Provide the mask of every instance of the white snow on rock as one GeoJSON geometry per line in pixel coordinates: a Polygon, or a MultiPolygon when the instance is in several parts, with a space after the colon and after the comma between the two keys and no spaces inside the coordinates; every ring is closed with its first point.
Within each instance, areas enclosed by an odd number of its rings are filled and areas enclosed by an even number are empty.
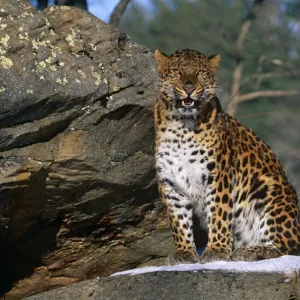
{"type": "Polygon", "coordinates": [[[300,256],[281,256],[283,257],[252,262],[245,262],[241,261],[237,262],[230,261],[232,262],[219,261],[210,263],[202,264],[197,263],[195,264],[182,264],[171,266],[146,267],[118,272],[111,275],[111,276],[124,275],[134,275],[152,272],[165,271],[194,271],[217,270],[223,270],[235,272],[275,272],[280,273],[291,274],[299,271],[300,267],[300,256]]]}

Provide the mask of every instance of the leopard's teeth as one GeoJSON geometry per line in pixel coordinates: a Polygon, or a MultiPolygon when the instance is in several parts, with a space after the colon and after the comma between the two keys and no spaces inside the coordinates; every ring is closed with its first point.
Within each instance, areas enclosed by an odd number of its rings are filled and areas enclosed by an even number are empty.
{"type": "Polygon", "coordinates": [[[190,104],[188,105],[184,103],[186,102],[182,101],[182,106],[187,107],[193,107],[194,105],[194,101],[190,104]]]}

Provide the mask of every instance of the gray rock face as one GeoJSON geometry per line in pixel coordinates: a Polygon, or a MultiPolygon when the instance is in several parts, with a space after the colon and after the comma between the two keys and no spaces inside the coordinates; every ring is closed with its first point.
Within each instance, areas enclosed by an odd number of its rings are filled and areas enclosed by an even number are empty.
{"type": "Polygon", "coordinates": [[[116,299],[121,300],[155,300],[159,299],[172,300],[184,299],[197,300],[229,300],[263,300],[270,299],[274,300],[293,299],[299,292],[299,282],[297,282],[297,276],[288,278],[276,273],[265,274],[263,273],[232,273],[216,271],[203,272],[166,272],[148,273],[140,275],[130,276],[120,276],[86,281],[63,288],[51,291],[27,298],[29,300],[64,300],[71,299],[112,300],[116,299]]]}
{"type": "Polygon", "coordinates": [[[39,13],[24,0],[0,0],[0,208],[0,277],[3,277],[0,294],[7,292],[6,299],[19,299],[27,295],[99,275],[104,275],[151,262],[157,264],[167,255],[172,247],[172,241],[163,206],[158,199],[154,176],[152,107],[155,97],[156,72],[152,54],[147,48],[135,44],[124,34],[117,29],[100,21],[91,14],[74,8],[62,7],[51,7],[39,13]]]}

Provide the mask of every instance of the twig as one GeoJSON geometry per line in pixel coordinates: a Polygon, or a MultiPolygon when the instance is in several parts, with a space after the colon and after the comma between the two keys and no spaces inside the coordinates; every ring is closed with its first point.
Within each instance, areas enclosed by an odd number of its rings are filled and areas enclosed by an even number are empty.
{"type": "Polygon", "coordinates": [[[300,76],[300,70],[294,70],[296,71],[281,72],[277,72],[271,73],[273,72],[265,73],[256,73],[248,76],[241,82],[241,86],[242,86],[251,80],[251,79],[258,78],[261,80],[265,79],[283,77],[296,77],[300,76]]]}
{"type": "Polygon", "coordinates": [[[263,97],[272,97],[287,96],[291,96],[300,95],[300,90],[263,90],[261,91],[257,91],[242,95],[238,95],[233,98],[232,99],[227,107],[227,111],[229,114],[234,116],[237,108],[240,103],[251,100],[263,97]]]}
{"type": "Polygon", "coordinates": [[[121,18],[125,11],[127,7],[131,0],[120,0],[119,2],[114,9],[110,17],[110,21],[109,22],[111,25],[118,26],[119,23],[121,18]]]}

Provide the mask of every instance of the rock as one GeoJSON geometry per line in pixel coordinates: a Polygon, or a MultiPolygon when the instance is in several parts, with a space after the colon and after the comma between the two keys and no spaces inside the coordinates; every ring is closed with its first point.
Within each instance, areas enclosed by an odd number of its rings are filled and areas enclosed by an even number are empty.
{"type": "Polygon", "coordinates": [[[299,281],[297,283],[297,275],[291,275],[291,277],[285,277],[278,273],[236,273],[215,271],[181,272],[171,271],[173,272],[164,272],[148,273],[132,276],[120,276],[90,280],[27,298],[29,300],[64,300],[71,299],[112,300],[116,299],[125,300],[138,300],[142,299],[153,300],[161,299],[172,300],[182,299],[199,300],[219,300],[223,299],[238,300],[260,300],[271,299],[275,300],[292,299],[298,295],[300,286],[299,281]]]}
{"type": "Polygon", "coordinates": [[[6,299],[20,299],[25,296],[96,276],[107,276],[114,272],[147,264],[160,264],[172,248],[172,240],[163,206],[159,201],[154,177],[153,136],[152,108],[155,96],[156,71],[152,53],[146,48],[132,42],[126,34],[96,18],[91,13],[68,7],[51,7],[39,13],[24,0],[0,0],[0,190],[0,274],[1,278],[0,295],[6,292],[6,299]]]}

